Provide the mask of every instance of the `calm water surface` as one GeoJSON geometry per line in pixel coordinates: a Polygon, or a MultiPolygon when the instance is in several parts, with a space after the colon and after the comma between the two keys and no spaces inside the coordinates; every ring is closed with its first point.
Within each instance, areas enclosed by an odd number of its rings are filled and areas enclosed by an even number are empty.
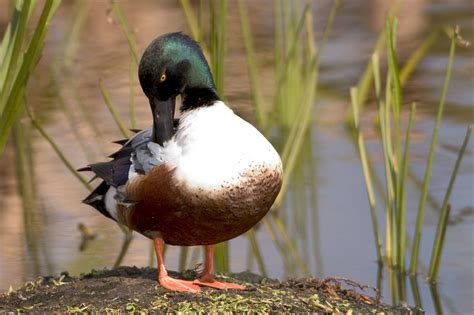
{"type": "MultiPolygon", "coordinates": [[[[366,192],[358,154],[345,129],[344,120],[349,105],[348,90],[361,76],[379,32],[383,29],[385,13],[392,1],[379,0],[367,1],[344,1],[338,13],[332,35],[322,59],[320,82],[322,90],[315,104],[314,121],[284,205],[278,211],[295,243],[304,267],[286,250],[281,252],[263,226],[258,229],[257,238],[263,254],[267,273],[270,277],[302,276],[306,271],[317,277],[342,276],[373,285],[377,285],[378,271],[366,192]]],[[[45,54],[31,80],[28,99],[47,129],[76,167],[101,160],[116,148],[110,141],[122,137],[100,96],[97,80],[102,79],[124,117],[128,117],[130,57],[126,40],[106,2],[92,2],[84,6],[83,23],[77,34],[71,27],[74,17],[81,16],[79,7],[66,0],[56,16],[47,39],[45,54]],[[72,57],[65,57],[63,47],[65,34],[74,39],[69,51],[72,57]],[[68,71],[56,72],[53,65],[66,60],[68,71]]],[[[14,147],[11,142],[0,160],[0,220],[3,224],[0,230],[0,291],[18,285],[39,275],[56,274],[66,269],[74,275],[112,265],[120,249],[123,237],[116,225],[91,208],[79,202],[88,192],[67,170],[44,140],[33,132],[32,142],[34,171],[30,174],[35,184],[36,201],[28,216],[24,215],[20,196],[17,192],[14,147]],[[81,222],[99,235],[80,252],[81,236],[78,227],[81,222]]],[[[418,279],[423,307],[430,313],[436,312],[431,292],[424,281],[441,204],[466,126],[474,122],[474,69],[473,48],[457,50],[446,110],[442,125],[429,193],[430,199],[426,210],[421,251],[421,274],[418,279]]],[[[452,211],[441,267],[438,291],[443,312],[451,314],[473,313],[474,198],[473,189],[474,170],[473,147],[471,140],[451,197],[452,211]]],[[[403,103],[419,102],[412,143],[408,192],[407,230],[410,246],[415,223],[421,182],[424,176],[425,162],[446,67],[449,41],[443,34],[407,84],[403,103]]],[[[474,7],[471,1],[443,1],[411,0],[401,8],[398,46],[402,63],[435,27],[458,24],[467,40],[474,41],[474,7]]],[[[140,52],[157,34],[188,29],[179,3],[172,1],[123,2],[124,9],[134,29],[140,52]]],[[[228,46],[226,60],[226,99],[238,114],[252,121],[253,114],[246,70],[246,62],[236,5],[230,3],[228,46]]],[[[273,81],[271,70],[273,43],[271,2],[248,3],[264,83],[273,81]]],[[[230,242],[232,271],[259,270],[250,253],[247,238],[240,237],[230,242]]],[[[383,173],[381,144],[371,128],[374,114],[372,105],[363,115],[364,131],[368,148],[380,177],[383,173]]],[[[142,266],[149,265],[150,242],[140,235],[136,235],[122,264],[142,266]]],[[[315,33],[320,38],[331,5],[331,1],[316,1],[314,5],[315,33]]],[[[150,126],[148,103],[136,84],[134,93],[138,108],[138,127],[150,126]]],[[[177,269],[180,247],[169,247],[166,257],[169,269],[177,269]]],[[[382,270],[382,296],[390,303],[392,296],[387,280],[387,270],[382,270]]],[[[188,268],[200,261],[200,249],[191,249],[188,268]]],[[[408,285],[408,304],[415,304],[408,285]]],[[[30,128],[25,119],[22,129],[27,133],[30,128]]],[[[379,220],[385,217],[380,206],[379,220]]]]}

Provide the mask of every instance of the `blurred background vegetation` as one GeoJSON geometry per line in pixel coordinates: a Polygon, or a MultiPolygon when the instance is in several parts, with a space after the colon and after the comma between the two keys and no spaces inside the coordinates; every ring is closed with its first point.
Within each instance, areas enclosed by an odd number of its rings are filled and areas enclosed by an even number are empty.
{"type": "MultiPolygon", "coordinates": [[[[96,268],[120,265],[154,265],[149,240],[116,225],[80,202],[92,185],[74,169],[103,159],[117,147],[110,142],[130,134],[129,129],[150,126],[149,108],[137,81],[137,63],[145,46],[156,36],[168,32],[183,30],[201,43],[213,71],[220,94],[236,112],[257,126],[280,151],[285,168],[284,187],[274,206],[262,223],[245,235],[218,247],[218,270],[249,270],[272,277],[341,275],[376,286],[387,301],[416,304],[431,312],[464,313],[472,310],[474,241],[473,236],[473,149],[468,143],[474,112],[474,64],[472,48],[466,45],[474,36],[474,10],[469,0],[357,1],[188,1],[4,1],[0,2],[0,137],[0,245],[0,289],[5,290],[41,274],[56,274],[64,269],[75,275],[96,268]],[[460,34],[453,26],[460,25],[460,34]]],[[[192,268],[201,261],[201,249],[168,247],[166,260],[172,269],[192,268]]]]}

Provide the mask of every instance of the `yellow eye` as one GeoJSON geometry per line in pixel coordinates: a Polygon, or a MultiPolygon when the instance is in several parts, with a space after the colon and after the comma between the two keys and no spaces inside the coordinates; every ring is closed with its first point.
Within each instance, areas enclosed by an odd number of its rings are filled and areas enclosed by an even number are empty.
{"type": "Polygon", "coordinates": [[[164,82],[166,79],[166,74],[163,73],[160,78],[160,82],[164,82]]]}

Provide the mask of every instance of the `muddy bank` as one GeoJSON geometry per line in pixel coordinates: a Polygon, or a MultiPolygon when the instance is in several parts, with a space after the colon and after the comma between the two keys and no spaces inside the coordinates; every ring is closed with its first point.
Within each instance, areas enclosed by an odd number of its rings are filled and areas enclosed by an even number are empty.
{"type": "MultiPolygon", "coordinates": [[[[41,277],[15,290],[11,290],[0,295],[0,314],[7,311],[32,313],[69,312],[69,313],[99,311],[110,313],[137,312],[149,313],[162,312],[226,312],[230,311],[241,312],[251,311],[256,312],[333,312],[378,313],[417,314],[423,311],[404,307],[393,307],[379,301],[373,289],[350,281],[332,278],[320,279],[309,278],[280,281],[268,279],[247,272],[222,276],[221,279],[246,285],[246,290],[225,292],[213,289],[203,288],[201,294],[176,293],[168,291],[159,286],[156,280],[156,268],[121,267],[117,269],[94,271],[76,278],[63,273],[60,277],[41,277]]],[[[169,273],[174,277],[188,279],[195,277],[195,270],[182,273],[169,273]]]]}

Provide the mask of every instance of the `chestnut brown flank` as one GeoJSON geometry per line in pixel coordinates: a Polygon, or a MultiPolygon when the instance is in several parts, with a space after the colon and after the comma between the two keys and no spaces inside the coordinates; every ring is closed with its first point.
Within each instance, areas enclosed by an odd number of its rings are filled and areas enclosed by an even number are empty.
{"type": "Polygon", "coordinates": [[[122,207],[119,211],[127,220],[129,227],[149,237],[160,233],[167,244],[184,246],[216,244],[233,238],[247,231],[259,221],[267,213],[274,201],[281,187],[282,169],[272,169],[264,165],[259,165],[240,174],[238,183],[223,183],[219,188],[211,191],[192,187],[183,182],[179,182],[174,175],[175,171],[169,168],[165,163],[152,169],[149,174],[135,179],[129,182],[126,187],[127,198],[136,201],[136,206],[128,211],[122,207]]]}

